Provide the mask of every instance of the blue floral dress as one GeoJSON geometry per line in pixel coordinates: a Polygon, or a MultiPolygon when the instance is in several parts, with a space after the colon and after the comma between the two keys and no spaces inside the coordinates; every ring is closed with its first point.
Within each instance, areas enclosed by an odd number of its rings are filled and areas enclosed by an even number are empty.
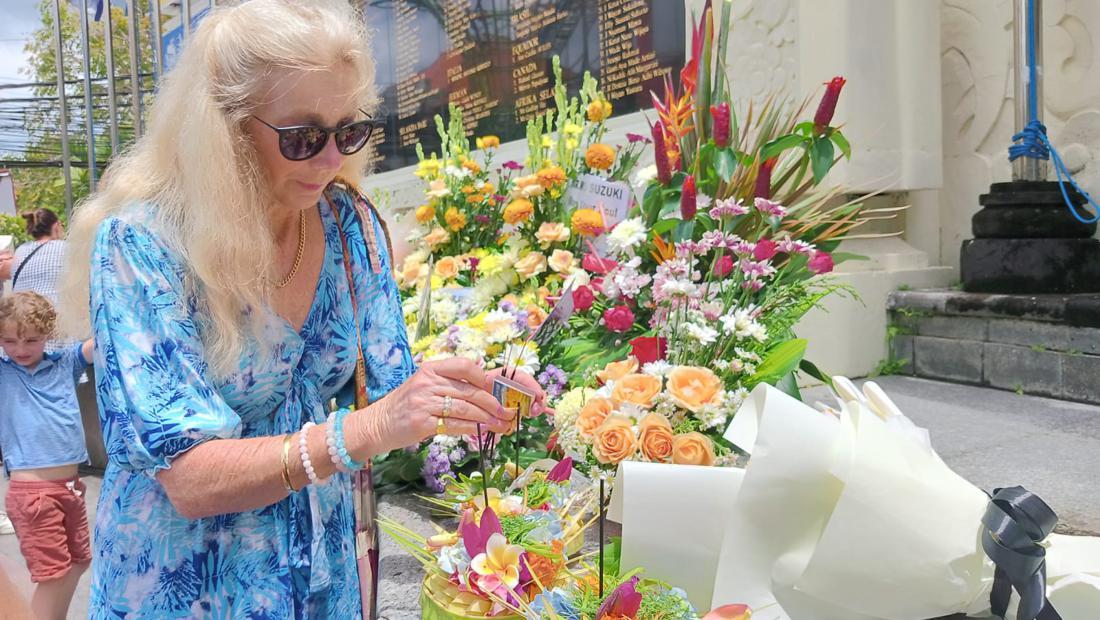
{"type": "MultiPolygon", "coordinates": [[[[109,458],[97,511],[90,618],[357,618],[361,616],[355,553],[350,478],[340,473],[326,486],[312,486],[270,506],[252,511],[193,520],[180,517],[153,475],[185,451],[208,439],[262,437],[297,431],[306,420],[324,422],[327,402],[353,377],[356,337],[335,208],[350,247],[371,401],[400,385],[414,370],[389,257],[381,250],[381,273],[373,273],[350,194],[333,191],[334,205],[322,200],[318,205],[325,228],[325,256],[313,304],[299,333],[271,310],[265,308],[264,347],[251,339],[232,374],[215,379],[203,357],[201,302],[185,294],[186,267],[180,256],[157,236],[155,219],[147,207],[135,206],[101,223],[94,249],[91,290],[100,414],[109,458]]],[[[379,223],[372,221],[376,239],[384,238],[379,223]]]]}

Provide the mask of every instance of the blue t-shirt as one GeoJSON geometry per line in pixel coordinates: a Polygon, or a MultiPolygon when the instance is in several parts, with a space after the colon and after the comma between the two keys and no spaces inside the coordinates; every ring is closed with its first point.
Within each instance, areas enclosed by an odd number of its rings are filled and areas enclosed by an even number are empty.
{"type": "Polygon", "coordinates": [[[6,469],[10,471],[32,469],[83,463],[88,460],[84,434],[76,392],[76,380],[87,367],[81,352],[81,343],[64,350],[48,353],[31,371],[9,359],[0,359],[0,395],[0,444],[6,469]]]}

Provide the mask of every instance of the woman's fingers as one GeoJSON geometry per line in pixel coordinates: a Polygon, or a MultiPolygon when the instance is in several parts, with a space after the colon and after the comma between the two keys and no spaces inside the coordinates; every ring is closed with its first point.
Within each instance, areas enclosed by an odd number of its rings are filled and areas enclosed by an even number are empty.
{"type": "Polygon", "coordinates": [[[449,413],[444,417],[440,411],[435,415],[449,422],[452,420],[461,420],[481,424],[496,431],[511,425],[509,421],[498,417],[464,400],[455,399],[452,403],[452,407],[449,413]]]}
{"type": "MultiPolygon", "coordinates": [[[[544,411],[546,394],[540,384],[533,377],[522,371],[517,371],[509,375],[509,378],[535,394],[535,398],[531,406],[529,415],[532,417],[539,415],[544,411]]],[[[492,377],[488,377],[488,385],[492,386],[492,377]]],[[[494,371],[493,375],[502,374],[494,371]]]]}
{"type": "Polygon", "coordinates": [[[482,386],[487,385],[486,374],[473,362],[463,358],[451,358],[425,364],[424,368],[442,377],[458,381],[463,381],[474,386],[482,386]]]}
{"type": "Polygon", "coordinates": [[[455,398],[463,400],[484,411],[495,419],[509,421],[514,418],[515,413],[504,409],[498,400],[491,394],[473,385],[446,378],[447,383],[442,389],[441,395],[450,395],[455,398]]]}

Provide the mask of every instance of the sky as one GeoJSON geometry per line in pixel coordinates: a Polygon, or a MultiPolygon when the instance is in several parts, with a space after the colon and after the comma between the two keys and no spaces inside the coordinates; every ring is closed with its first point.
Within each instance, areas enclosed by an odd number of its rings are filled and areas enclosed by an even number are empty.
{"type": "MultiPolygon", "coordinates": [[[[23,47],[33,31],[39,26],[39,13],[36,0],[3,0],[4,8],[4,18],[0,20],[0,84],[9,84],[15,82],[25,82],[29,79],[20,73],[20,69],[26,66],[27,62],[23,47]]],[[[0,98],[17,97],[30,95],[17,90],[0,90],[0,98]]]]}

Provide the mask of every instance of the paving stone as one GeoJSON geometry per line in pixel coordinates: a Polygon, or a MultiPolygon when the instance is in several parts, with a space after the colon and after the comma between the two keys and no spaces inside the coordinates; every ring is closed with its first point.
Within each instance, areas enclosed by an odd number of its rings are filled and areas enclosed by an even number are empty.
{"type": "Polygon", "coordinates": [[[1095,404],[1100,404],[1100,357],[1083,354],[1079,355],[1062,355],[1062,378],[1063,384],[1062,397],[1073,400],[1095,404]]]}
{"type": "Polygon", "coordinates": [[[1020,391],[1028,394],[1047,396],[1060,396],[1062,391],[1062,375],[1061,354],[1054,352],[1037,350],[1027,347],[993,343],[985,343],[984,348],[984,378],[986,384],[1002,389],[1020,391]]]}
{"type": "Polygon", "coordinates": [[[915,372],[913,338],[911,335],[897,335],[890,341],[890,362],[904,362],[904,365],[899,370],[898,374],[911,375],[915,372]]]}
{"type": "Polygon", "coordinates": [[[981,343],[924,336],[917,336],[913,338],[914,350],[914,366],[917,376],[967,383],[979,384],[983,382],[982,364],[983,348],[981,343]]]}
{"type": "Polygon", "coordinates": [[[1037,345],[1052,350],[1063,351],[1069,348],[1069,333],[1071,329],[1064,325],[1052,323],[1006,319],[1002,320],[993,319],[988,322],[988,340],[992,342],[1025,346],[1037,345]]]}
{"type": "Polygon", "coordinates": [[[984,318],[937,316],[917,318],[917,335],[944,338],[969,340],[980,342],[986,340],[988,336],[989,320],[984,318]]]}
{"type": "Polygon", "coordinates": [[[1075,351],[1079,353],[1094,354],[1100,354],[1100,329],[1082,327],[1068,328],[1068,345],[1067,350],[1075,351]]]}

